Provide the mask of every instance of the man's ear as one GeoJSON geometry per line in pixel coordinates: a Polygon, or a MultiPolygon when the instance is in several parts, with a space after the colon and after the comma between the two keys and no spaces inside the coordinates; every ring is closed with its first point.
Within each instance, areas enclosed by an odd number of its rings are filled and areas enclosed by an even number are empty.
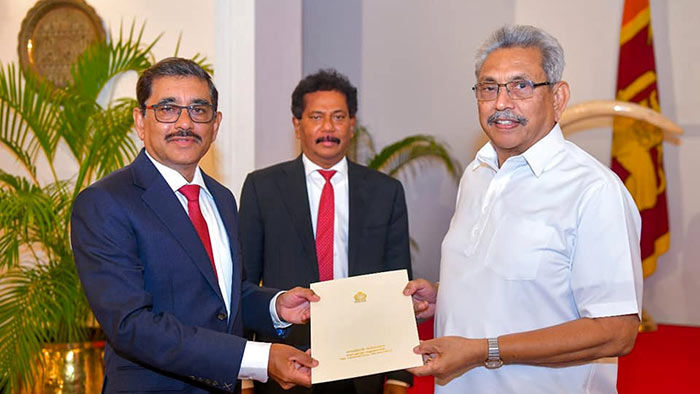
{"type": "Polygon", "coordinates": [[[300,119],[298,119],[294,116],[292,116],[292,120],[295,132],[295,135],[297,139],[301,139],[300,128],[300,119]]]}
{"type": "Polygon", "coordinates": [[[357,121],[356,117],[352,117],[351,119],[350,117],[350,137],[352,138],[354,135],[355,130],[356,126],[356,121],[357,121]]]}
{"type": "Polygon", "coordinates": [[[138,137],[143,141],[145,137],[145,127],[144,122],[145,124],[144,114],[142,110],[138,107],[134,108],[132,113],[134,121],[134,125],[137,131],[138,137]]]}
{"type": "Polygon", "coordinates": [[[561,82],[556,83],[553,90],[553,101],[555,120],[558,123],[560,119],[564,110],[565,109],[570,97],[570,89],[568,83],[564,81],[559,81],[561,82]]]}
{"type": "Polygon", "coordinates": [[[213,129],[212,142],[215,141],[218,134],[219,129],[222,119],[222,113],[219,111],[217,111],[215,118],[213,122],[213,129]]]}

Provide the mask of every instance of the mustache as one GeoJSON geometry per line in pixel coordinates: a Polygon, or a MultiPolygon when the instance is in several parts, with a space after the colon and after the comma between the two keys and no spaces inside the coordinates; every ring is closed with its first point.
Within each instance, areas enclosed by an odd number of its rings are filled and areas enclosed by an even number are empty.
{"type": "Polygon", "coordinates": [[[330,135],[326,135],[318,138],[314,141],[317,143],[328,142],[334,142],[332,143],[340,144],[341,140],[338,138],[334,136],[330,135]]]}
{"type": "Polygon", "coordinates": [[[166,141],[168,141],[174,138],[188,137],[196,139],[196,140],[201,142],[202,138],[191,130],[189,129],[178,129],[173,133],[171,133],[165,136],[166,141]]]}
{"type": "Polygon", "coordinates": [[[500,120],[506,120],[510,121],[517,122],[523,125],[526,125],[528,121],[525,117],[518,115],[514,113],[510,110],[504,110],[502,111],[498,111],[491,115],[487,120],[487,124],[492,124],[500,120]]]}

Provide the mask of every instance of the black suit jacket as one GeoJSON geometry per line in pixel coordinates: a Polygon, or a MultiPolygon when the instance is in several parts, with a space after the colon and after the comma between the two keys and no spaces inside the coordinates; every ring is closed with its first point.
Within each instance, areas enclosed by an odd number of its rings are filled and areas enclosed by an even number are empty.
{"type": "Polygon", "coordinates": [[[276,291],[260,288],[245,281],[239,244],[236,203],[230,191],[203,173],[204,180],[213,197],[228,234],[233,265],[233,273],[229,316],[207,254],[186,212],[165,180],[142,150],[132,164],[109,175],[81,192],[74,202],[71,224],[71,238],[78,272],[92,309],[106,335],[104,392],[161,392],[173,390],[179,393],[202,393],[237,390],[237,377],[246,341],[242,336],[244,324],[271,335],[275,333],[269,313],[269,303],[276,291]]]}
{"type": "MultiPolygon", "coordinates": [[[[300,155],[297,159],[253,172],[247,176],[242,191],[239,218],[242,249],[249,282],[284,289],[299,286],[307,287],[319,279],[315,242],[312,225],[303,163],[300,155]]],[[[348,240],[348,273],[352,276],[407,268],[410,278],[411,272],[407,211],[402,185],[399,181],[384,174],[348,160],[349,219],[348,240]]],[[[284,342],[305,350],[310,346],[309,325],[291,327],[284,342]]],[[[355,385],[358,393],[381,392],[384,375],[374,375],[355,379],[355,385]]],[[[392,372],[390,378],[412,383],[411,375],[404,371],[392,372]]],[[[258,332],[257,339],[264,341],[281,341],[258,332]]]]}

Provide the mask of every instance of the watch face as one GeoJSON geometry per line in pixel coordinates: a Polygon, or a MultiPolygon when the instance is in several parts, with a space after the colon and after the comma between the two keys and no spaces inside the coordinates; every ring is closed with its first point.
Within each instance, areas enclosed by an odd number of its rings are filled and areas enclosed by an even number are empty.
{"type": "Polygon", "coordinates": [[[503,365],[503,361],[499,358],[497,359],[489,359],[485,361],[485,367],[489,369],[495,369],[500,367],[503,365]]]}

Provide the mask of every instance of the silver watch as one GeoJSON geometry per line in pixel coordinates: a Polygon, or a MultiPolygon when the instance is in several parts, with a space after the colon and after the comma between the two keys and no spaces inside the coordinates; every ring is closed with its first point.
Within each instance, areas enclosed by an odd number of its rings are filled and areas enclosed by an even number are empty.
{"type": "Polygon", "coordinates": [[[498,343],[498,338],[488,338],[488,357],[485,361],[485,367],[489,369],[495,369],[499,368],[503,365],[503,361],[500,356],[499,348],[498,343]]]}

